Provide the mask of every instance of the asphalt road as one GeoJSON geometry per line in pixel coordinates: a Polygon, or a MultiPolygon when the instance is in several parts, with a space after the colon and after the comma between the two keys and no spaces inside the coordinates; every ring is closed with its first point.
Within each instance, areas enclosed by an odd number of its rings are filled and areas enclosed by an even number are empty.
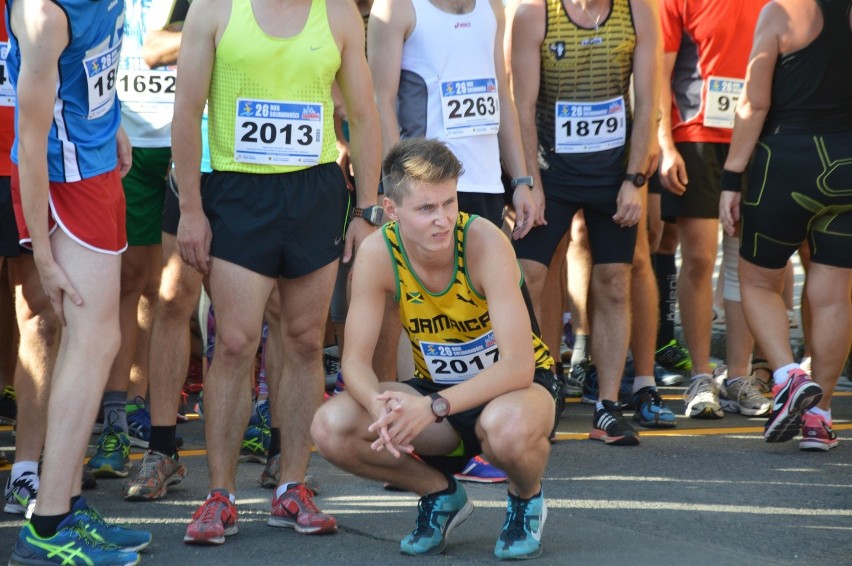
{"type": "MultiPolygon", "coordinates": [[[[577,403],[568,404],[543,482],[549,513],[544,532],[543,564],[795,564],[852,564],[852,384],[844,377],[832,411],[841,446],[827,453],[799,452],[796,441],[771,445],[761,440],[762,420],[727,414],[721,421],[699,421],[679,417],[676,430],[644,433],[639,447],[611,447],[586,439],[591,423],[591,408],[577,403]]],[[[339,471],[315,454],[308,470],[321,483],[317,505],[338,517],[338,534],[310,537],[266,526],[272,492],[259,487],[260,464],[239,464],[239,532],[220,547],[194,547],[182,543],[185,526],[208,490],[202,421],[197,420],[178,427],[186,442],[182,457],[189,469],[189,477],[159,502],[129,503],[121,500],[122,480],[99,480],[97,488],[84,494],[106,517],[152,530],[154,542],[143,554],[143,562],[169,564],[310,564],[493,563],[492,549],[505,515],[505,485],[466,484],[477,510],[452,534],[446,552],[438,557],[415,559],[398,554],[398,541],[413,528],[416,515],[416,496],[385,491],[382,486],[339,471]]],[[[22,521],[15,515],[0,515],[0,564],[7,560],[22,521]]],[[[662,389],[674,411],[683,411],[681,387],[662,389]]],[[[9,427],[0,427],[0,444],[8,450],[14,441],[9,427]]],[[[135,464],[142,452],[134,451],[135,464]]]]}

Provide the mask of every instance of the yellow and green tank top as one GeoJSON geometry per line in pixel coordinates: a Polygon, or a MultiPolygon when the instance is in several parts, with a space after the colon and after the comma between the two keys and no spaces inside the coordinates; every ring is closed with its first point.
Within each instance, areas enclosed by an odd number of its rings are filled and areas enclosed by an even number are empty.
{"type": "Polygon", "coordinates": [[[590,102],[609,100],[623,95],[628,124],[626,137],[629,141],[631,111],[628,93],[633,64],[633,56],[636,40],[629,0],[612,0],[612,8],[609,15],[595,28],[582,28],[570,19],[563,6],[563,0],[547,0],[546,33],[541,48],[541,78],[537,106],[538,141],[545,151],[553,151],[554,145],[555,106],[557,101],[590,102]]]}
{"type": "Polygon", "coordinates": [[[341,63],[341,57],[330,27],[325,0],[313,0],[305,26],[301,32],[289,38],[279,38],[268,35],[259,26],[255,18],[250,0],[233,0],[230,19],[216,50],[209,94],[209,140],[213,170],[252,173],[284,173],[335,161],[337,156],[333,124],[333,105],[331,87],[341,63]],[[287,154],[288,164],[280,164],[282,151],[287,154]],[[279,151],[278,158],[265,155],[279,151]],[[254,153],[246,151],[246,147],[260,150],[254,153]],[[234,158],[240,146],[240,160],[234,158]]]}
{"type": "MultiPolygon", "coordinates": [[[[498,360],[499,354],[491,325],[486,298],[475,289],[466,271],[465,240],[470,223],[477,217],[460,212],[456,223],[454,256],[456,265],[454,273],[447,288],[436,294],[425,288],[410,265],[395,221],[385,224],[382,230],[394,267],[396,282],[395,298],[399,306],[399,313],[413,350],[415,377],[449,385],[469,379],[498,360]]],[[[533,332],[531,342],[535,357],[537,369],[549,369],[554,364],[549,351],[537,334],[533,332]]],[[[531,306],[527,303],[533,328],[537,327],[531,306]]]]}

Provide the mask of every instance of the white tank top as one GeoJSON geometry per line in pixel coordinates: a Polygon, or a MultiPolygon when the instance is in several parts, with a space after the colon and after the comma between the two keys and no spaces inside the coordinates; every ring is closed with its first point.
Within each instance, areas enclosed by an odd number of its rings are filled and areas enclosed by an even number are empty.
{"type": "Polygon", "coordinates": [[[400,83],[397,104],[402,138],[421,136],[444,141],[461,162],[464,170],[458,182],[458,190],[463,192],[502,193],[497,129],[499,125],[499,105],[494,58],[494,44],[497,27],[496,19],[488,0],[475,0],[474,10],[467,14],[452,14],[441,11],[427,0],[412,0],[416,18],[415,28],[403,47],[400,83]]]}

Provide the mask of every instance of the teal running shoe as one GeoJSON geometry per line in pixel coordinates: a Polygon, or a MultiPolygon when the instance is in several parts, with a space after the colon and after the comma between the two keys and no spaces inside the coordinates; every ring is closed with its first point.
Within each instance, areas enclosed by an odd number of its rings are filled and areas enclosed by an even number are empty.
{"type": "Polygon", "coordinates": [[[85,467],[97,478],[105,478],[116,477],[123,478],[129,476],[130,464],[129,458],[130,448],[130,440],[128,434],[113,426],[106,426],[98,439],[96,452],[85,467]]]}
{"type": "Polygon", "coordinates": [[[78,526],[84,530],[91,539],[103,545],[115,547],[128,552],[137,552],[147,547],[150,543],[152,538],[151,533],[141,530],[137,530],[116,524],[110,524],[105,521],[98,511],[87,504],[85,498],[81,497],[76,501],[71,510],[78,526]]]}
{"type": "Polygon", "coordinates": [[[654,387],[643,387],[633,395],[633,406],[635,410],[633,418],[641,426],[649,428],[671,428],[676,426],[676,418],[674,414],[666,405],[654,387]]]}
{"type": "Polygon", "coordinates": [[[400,542],[400,550],[403,554],[412,555],[436,555],[444,551],[450,531],[467,519],[473,511],[473,505],[460,483],[454,479],[450,479],[451,483],[447,490],[427,495],[420,498],[418,505],[418,516],[415,529],[400,542]]]}
{"type": "Polygon", "coordinates": [[[499,560],[513,560],[537,558],[542,554],[541,535],[547,516],[547,509],[542,490],[537,495],[527,500],[521,499],[508,492],[507,514],[502,531],[495,546],[494,553],[499,560]]]}
{"type": "Polygon", "coordinates": [[[40,537],[29,522],[24,525],[19,534],[12,554],[9,561],[9,565],[47,565],[54,564],[100,566],[128,566],[138,564],[141,558],[137,553],[124,551],[112,546],[105,546],[90,537],[79,524],[75,515],[71,514],[61,522],[55,535],[48,537],[40,537]]]}

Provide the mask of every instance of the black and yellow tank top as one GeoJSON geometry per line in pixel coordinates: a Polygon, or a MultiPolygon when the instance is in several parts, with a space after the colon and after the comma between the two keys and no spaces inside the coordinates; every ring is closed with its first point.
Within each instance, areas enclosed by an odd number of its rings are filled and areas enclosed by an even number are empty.
{"type": "Polygon", "coordinates": [[[632,114],[629,91],[636,37],[629,0],[613,0],[609,15],[594,28],[582,28],[569,18],[561,0],[547,0],[546,33],[541,48],[541,79],[536,108],[536,122],[541,154],[548,162],[555,161],[558,173],[570,176],[568,182],[581,185],[595,185],[609,183],[610,178],[619,185],[623,179],[632,124],[632,114]]]}
{"type": "MultiPolygon", "coordinates": [[[[413,350],[416,377],[447,385],[458,383],[471,378],[497,361],[499,354],[491,325],[486,298],[475,289],[466,271],[465,240],[470,223],[477,217],[460,212],[456,224],[454,253],[456,268],[447,288],[435,294],[426,289],[410,265],[395,221],[388,223],[381,229],[395,270],[396,285],[395,298],[399,306],[399,313],[413,350]]],[[[533,331],[532,340],[537,369],[549,369],[554,364],[549,351],[537,334],[533,331]]],[[[531,306],[527,303],[533,328],[537,327],[531,306]]]]}

